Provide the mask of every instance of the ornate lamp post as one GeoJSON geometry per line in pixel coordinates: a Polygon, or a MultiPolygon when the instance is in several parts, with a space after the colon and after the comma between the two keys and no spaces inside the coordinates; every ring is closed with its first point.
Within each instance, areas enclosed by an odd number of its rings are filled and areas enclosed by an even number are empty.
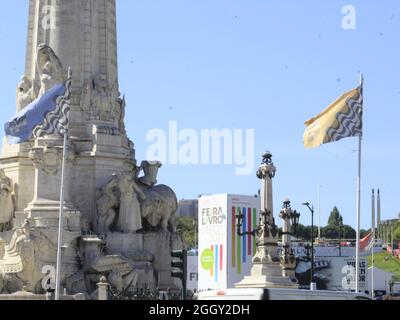
{"type": "MultiPolygon", "coordinates": [[[[244,216],[241,214],[236,215],[237,233],[240,236],[250,235],[256,238],[256,253],[253,259],[253,265],[250,276],[246,276],[243,280],[235,285],[235,287],[244,288],[253,288],[282,287],[291,288],[296,287],[295,283],[286,275],[280,263],[281,260],[277,252],[278,244],[278,228],[275,223],[273,215],[273,206],[272,179],[275,175],[276,169],[272,161],[272,154],[267,151],[262,156],[262,162],[257,172],[257,177],[261,180],[260,199],[260,212],[259,225],[255,230],[242,232],[241,229],[244,216]]],[[[295,223],[298,218],[296,214],[292,219],[295,223]]]]}
{"type": "Polygon", "coordinates": [[[290,199],[285,199],[283,203],[283,207],[280,212],[279,217],[284,221],[282,235],[283,248],[283,252],[281,256],[281,267],[282,265],[284,275],[286,275],[291,278],[292,281],[296,281],[295,275],[296,259],[291,249],[291,238],[296,231],[299,221],[300,214],[296,210],[292,210],[290,204],[290,199]]]}
{"type": "Polygon", "coordinates": [[[311,213],[311,257],[311,275],[310,290],[315,290],[316,285],[313,281],[314,271],[314,229],[314,207],[309,205],[311,204],[308,202],[302,204],[305,206],[307,206],[311,213]]]}
{"type": "Polygon", "coordinates": [[[259,236],[262,232],[268,232],[267,224],[266,224],[262,222],[266,221],[266,217],[271,214],[268,212],[260,212],[260,221],[256,229],[254,229],[250,231],[241,231],[242,229],[244,215],[241,213],[236,214],[236,229],[237,235],[241,236],[245,236],[250,235],[253,237],[259,236]]]}

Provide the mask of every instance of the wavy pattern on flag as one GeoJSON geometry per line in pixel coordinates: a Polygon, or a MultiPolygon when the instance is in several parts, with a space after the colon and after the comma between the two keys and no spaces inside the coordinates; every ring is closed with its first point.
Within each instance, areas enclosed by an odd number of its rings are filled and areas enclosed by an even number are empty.
{"type": "Polygon", "coordinates": [[[338,112],[336,117],[338,124],[337,128],[331,127],[327,130],[326,135],[327,142],[337,141],[343,138],[362,135],[362,109],[363,101],[362,88],[360,87],[357,91],[358,93],[355,97],[349,98],[346,104],[348,108],[348,112],[338,112]]]}
{"type": "Polygon", "coordinates": [[[62,133],[64,129],[68,127],[70,107],[70,91],[71,81],[70,79],[65,82],[65,87],[66,89],[64,95],[56,98],[56,109],[46,114],[43,123],[33,129],[33,137],[36,138],[40,137],[44,135],[48,135],[58,133],[62,133]]]}

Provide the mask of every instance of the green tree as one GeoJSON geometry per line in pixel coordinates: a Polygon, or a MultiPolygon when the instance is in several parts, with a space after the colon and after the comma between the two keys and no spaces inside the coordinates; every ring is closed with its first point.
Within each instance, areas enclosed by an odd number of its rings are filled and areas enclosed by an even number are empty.
{"type": "Polygon", "coordinates": [[[343,218],[340,213],[337,207],[335,206],[331,212],[328,221],[328,226],[335,226],[339,227],[343,225],[343,218]]]}
{"type": "MultiPolygon", "coordinates": [[[[311,241],[311,226],[305,226],[301,224],[299,224],[296,229],[296,233],[295,236],[300,239],[308,241],[311,241]]],[[[316,226],[314,226],[314,240],[318,235],[318,227],[316,226]]]]}
{"type": "Polygon", "coordinates": [[[307,237],[306,232],[306,227],[304,225],[300,224],[297,225],[295,236],[299,239],[306,240],[307,240],[306,237],[307,237]]]}
{"type": "Polygon", "coordinates": [[[369,231],[370,233],[370,228],[369,230],[361,229],[360,232],[360,237],[361,239],[368,235],[369,231]]]}
{"type": "Polygon", "coordinates": [[[195,248],[198,242],[197,237],[197,230],[196,232],[197,224],[197,220],[192,217],[177,217],[175,220],[177,233],[181,236],[183,241],[189,250],[190,249],[195,248]]]}
{"type": "Polygon", "coordinates": [[[396,240],[400,240],[400,224],[399,222],[394,230],[394,239],[396,240]]]}
{"type": "Polygon", "coordinates": [[[340,238],[347,239],[356,239],[356,232],[351,226],[347,225],[343,225],[341,229],[340,236],[340,238]]]}
{"type": "Polygon", "coordinates": [[[323,237],[329,239],[338,239],[339,237],[339,229],[337,226],[333,225],[329,225],[322,228],[321,232],[323,237]]]}

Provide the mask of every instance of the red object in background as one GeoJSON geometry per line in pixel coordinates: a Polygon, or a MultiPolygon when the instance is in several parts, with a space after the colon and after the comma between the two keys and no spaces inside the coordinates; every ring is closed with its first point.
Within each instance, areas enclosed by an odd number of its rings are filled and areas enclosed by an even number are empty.
{"type": "Polygon", "coordinates": [[[370,245],[372,245],[372,232],[370,232],[370,233],[360,240],[359,247],[360,252],[365,251],[367,251],[370,245]]]}

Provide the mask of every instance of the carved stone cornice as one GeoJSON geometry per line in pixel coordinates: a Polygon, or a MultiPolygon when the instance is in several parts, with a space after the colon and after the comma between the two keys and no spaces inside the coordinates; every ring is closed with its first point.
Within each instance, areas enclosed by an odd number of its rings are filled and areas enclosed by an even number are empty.
{"type": "MultiPolygon", "coordinates": [[[[29,153],[29,156],[33,163],[36,168],[43,171],[49,175],[56,175],[61,168],[63,152],[63,147],[49,147],[46,145],[43,147],[33,147],[29,153]]],[[[76,159],[76,154],[72,148],[68,148],[66,161],[72,162],[76,159]]]]}

